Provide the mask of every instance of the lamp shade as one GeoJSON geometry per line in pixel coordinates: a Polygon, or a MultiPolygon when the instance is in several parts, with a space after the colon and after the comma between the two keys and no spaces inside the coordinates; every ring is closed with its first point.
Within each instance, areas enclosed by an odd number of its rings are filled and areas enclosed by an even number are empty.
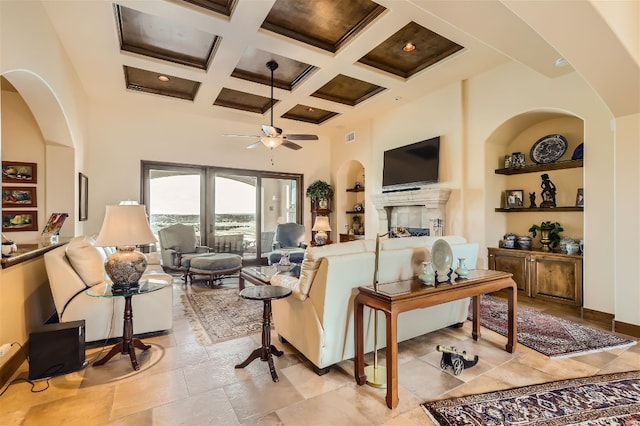
{"type": "Polygon", "coordinates": [[[329,217],[327,216],[317,216],[313,227],[312,230],[315,231],[331,231],[331,228],[329,222],[329,217]]]}
{"type": "Polygon", "coordinates": [[[146,216],[145,207],[142,205],[111,205],[106,207],[105,217],[100,231],[95,243],[96,246],[132,246],[144,244],[153,243],[157,241],[151,230],[146,216]]]}

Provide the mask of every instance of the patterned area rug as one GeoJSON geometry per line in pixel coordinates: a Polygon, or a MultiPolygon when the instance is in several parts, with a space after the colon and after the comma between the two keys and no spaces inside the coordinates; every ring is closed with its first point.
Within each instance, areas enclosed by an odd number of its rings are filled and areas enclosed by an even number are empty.
{"type": "MultiPolygon", "coordinates": [[[[624,338],[568,320],[560,318],[525,307],[518,305],[518,342],[551,358],[557,358],[573,356],[631,346],[637,342],[624,338]]],[[[481,302],[481,325],[507,337],[507,300],[492,296],[484,295],[481,302]]]]}
{"type": "Polygon", "coordinates": [[[640,371],[626,372],[552,382],[548,383],[425,403],[421,405],[437,426],[483,425],[549,425],[640,425],[640,371]]]}
{"type": "Polygon", "coordinates": [[[237,288],[220,288],[209,290],[203,290],[196,293],[183,295],[182,300],[185,311],[185,315],[190,321],[193,328],[201,343],[206,345],[229,340],[262,332],[263,303],[244,299],[239,296],[237,288]]]}

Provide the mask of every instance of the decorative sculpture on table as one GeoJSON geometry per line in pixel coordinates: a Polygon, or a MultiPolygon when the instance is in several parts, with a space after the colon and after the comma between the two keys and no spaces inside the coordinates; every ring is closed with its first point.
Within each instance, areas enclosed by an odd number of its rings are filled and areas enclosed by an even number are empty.
{"type": "Polygon", "coordinates": [[[542,180],[541,187],[542,188],[541,195],[543,201],[541,202],[540,207],[556,207],[556,187],[549,178],[548,174],[542,174],[541,176],[542,180]]]}
{"type": "Polygon", "coordinates": [[[531,192],[530,194],[529,192],[530,204],[529,208],[533,208],[537,207],[536,204],[536,196],[535,192],[531,192]]]}

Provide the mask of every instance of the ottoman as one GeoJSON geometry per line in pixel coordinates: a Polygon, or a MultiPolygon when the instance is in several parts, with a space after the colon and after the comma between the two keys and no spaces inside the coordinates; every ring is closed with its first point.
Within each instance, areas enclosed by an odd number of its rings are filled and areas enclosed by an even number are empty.
{"type": "Polygon", "coordinates": [[[220,280],[223,276],[233,274],[239,271],[242,267],[242,257],[238,255],[229,253],[213,253],[192,258],[188,273],[192,283],[195,275],[206,275],[208,278],[208,283],[210,287],[214,287],[216,279],[220,280]]]}

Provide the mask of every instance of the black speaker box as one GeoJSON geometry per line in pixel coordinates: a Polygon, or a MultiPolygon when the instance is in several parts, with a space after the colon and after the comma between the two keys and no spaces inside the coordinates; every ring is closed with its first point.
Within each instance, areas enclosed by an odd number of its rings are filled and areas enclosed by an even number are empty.
{"type": "Polygon", "coordinates": [[[66,374],[81,369],[85,364],[85,320],[51,324],[45,325],[31,332],[29,339],[29,376],[31,380],[66,374]]]}

